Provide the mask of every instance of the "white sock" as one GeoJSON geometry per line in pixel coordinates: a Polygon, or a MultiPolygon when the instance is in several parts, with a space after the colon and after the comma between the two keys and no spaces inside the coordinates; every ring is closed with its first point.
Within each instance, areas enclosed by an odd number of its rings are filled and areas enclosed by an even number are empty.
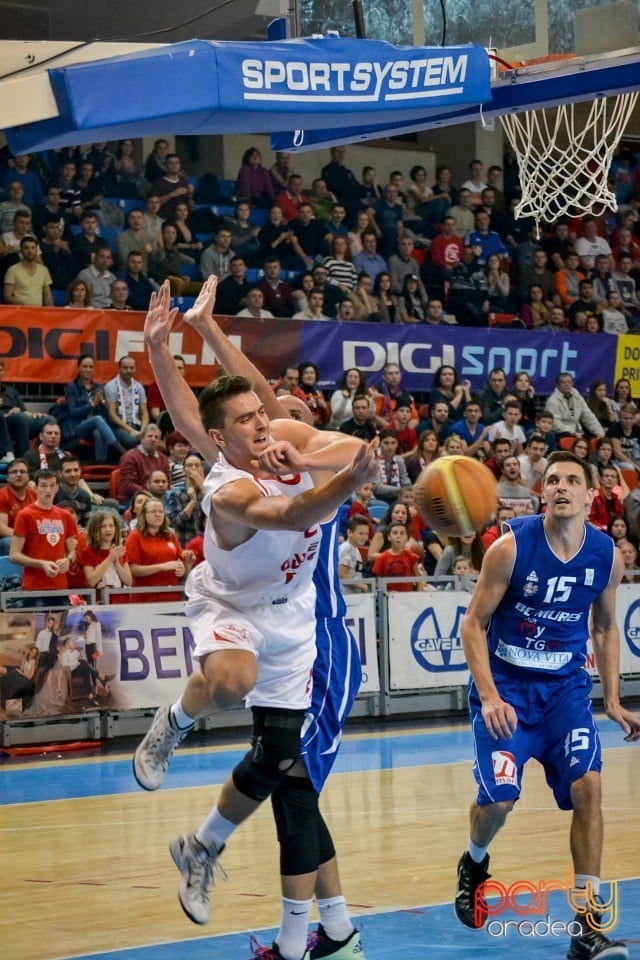
{"type": "Polygon", "coordinates": [[[482,846],[476,845],[470,838],[468,846],[468,851],[472,859],[477,863],[481,863],[484,859],[488,850],[488,846],[482,846]]]}
{"type": "Polygon", "coordinates": [[[307,937],[312,900],[294,900],[282,897],[282,911],[280,928],[275,941],[283,957],[287,960],[299,960],[304,957],[307,947],[307,937]]]}
{"type": "Polygon", "coordinates": [[[226,843],[230,835],[234,832],[238,825],[229,821],[220,814],[217,805],[196,831],[195,836],[198,841],[206,848],[213,853],[221,850],[226,843]]]}
{"type": "Polygon", "coordinates": [[[587,881],[591,883],[593,893],[595,896],[599,895],[601,882],[599,877],[597,877],[590,875],[583,875],[575,874],[574,880],[576,888],[585,889],[587,885],[587,881]]]}
{"type": "Polygon", "coordinates": [[[328,937],[332,940],[339,942],[348,939],[355,929],[348,912],[344,896],[336,896],[331,898],[317,899],[317,905],[320,916],[320,921],[328,937]]]}
{"type": "Polygon", "coordinates": [[[193,726],[196,720],[188,714],[184,709],[182,705],[182,696],[177,702],[170,707],[170,716],[176,729],[180,731],[187,729],[193,726]]]}

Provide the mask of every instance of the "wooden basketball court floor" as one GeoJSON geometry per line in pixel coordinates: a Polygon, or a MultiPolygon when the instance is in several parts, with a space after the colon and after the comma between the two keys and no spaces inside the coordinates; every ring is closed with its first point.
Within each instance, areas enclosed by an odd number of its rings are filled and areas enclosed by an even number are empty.
{"type": "MultiPolygon", "coordinates": [[[[176,893],[179,876],[166,847],[173,834],[194,829],[213,803],[225,776],[246,749],[244,743],[189,748],[188,742],[176,755],[164,789],[150,795],[140,790],[131,776],[130,754],[70,758],[68,754],[28,763],[6,762],[0,769],[0,960],[58,960],[81,957],[120,960],[237,960],[250,957],[249,933],[270,944],[279,915],[277,848],[268,804],[234,834],[222,859],[229,879],[216,885],[212,922],[206,927],[194,927],[182,913],[176,893]]],[[[367,960],[466,960],[470,958],[549,960],[566,956],[566,934],[531,936],[531,925],[505,931],[503,920],[541,920],[507,913],[496,917],[492,933],[466,930],[454,919],[452,901],[456,862],[467,840],[467,808],[474,794],[468,726],[434,726],[347,735],[321,803],[337,844],[344,889],[353,916],[362,927],[362,940],[367,960]]],[[[618,727],[605,718],[600,721],[605,755],[604,786],[605,842],[603,878],[619,880],[619,920],[615,935],[628,941],[631,958],[640,959],[640,747],[623,743],[618,727]]],[[[523,797],[492,847],[491,873],[503,883],[567,879],[569,814],[557,811],[539,766],[533,761],[526,770],[523,797]]],[[[573,915],[562,892],[550,896],[548,912],[551,920],[569,921],[573,915]]]]}

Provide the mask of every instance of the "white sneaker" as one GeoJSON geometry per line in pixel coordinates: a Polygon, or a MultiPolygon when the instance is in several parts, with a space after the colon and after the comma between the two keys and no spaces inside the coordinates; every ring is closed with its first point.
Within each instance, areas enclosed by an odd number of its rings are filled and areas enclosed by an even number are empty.
{"type": "Polygon", "coordinates": [[[163,783],[173,751],[190,730],[176,730],[170,721],[170,707],[160,707],[156,713],[151,726],[149,730],[135,752],[133,759],[133,772],[136,780],[141,787],[150,791],[157,790],[163,783]]]}
{"type": "Polygon", "coordinates": [[[172,857],[182,876],[179,888],[179,899],[184,912],[194,923],[203,924],[209,922],[211,915],[211,906],[210,893],[214,886],[213,873],[214,867],[222,879],[226,879],[226,873],[218,862],[219,851],[214,856],[192,835],[181,835],[171,840],[169,847],[172,857]]]}

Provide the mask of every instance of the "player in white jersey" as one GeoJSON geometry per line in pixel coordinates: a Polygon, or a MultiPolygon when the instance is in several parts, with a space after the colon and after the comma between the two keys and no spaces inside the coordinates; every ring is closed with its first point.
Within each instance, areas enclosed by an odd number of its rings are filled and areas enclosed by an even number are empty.
{"type": "Polygon", "coordinates": [[[308,682],[316,627],[300,646],[309,651],[308,667],[303,655],[297,660],[292,681],[280,661],[288,654],[271,654],[273,645],[287,649],[292,636],[288,620],[314,624],[312,575],[314,526],[334,510],[373,469],[373,449],[349,438],[330,439],[300,423],[279,421],[270,425],[262,404],[243,378],[219,378],[200,398],[200,413],[196,400],[177,375],[161,327],[163,318],[170,324],[175,314],[168,311],[169,291],[166,286],[152,299],[146,331],[156,376],[169,400],[173,421],[207,460],[221,459],[210,478],[209,558],[213,569],[189,583],[190,608],[195,618],[201,670],[192,675],[179,702],[169,710],[160,710],[133,761],[137,779],[147,790],[160,787],[172,750],[197,718],[251,694],[254,717],[254,746],[225,783],[218,804],[193,836],[177,837],[171,844],[171,853],[182,874],[179,900],[193,922],[205,923],[210,915],[209,891],[216,859],[233,831],[273,790],[299,757],[299,736],[310,691],[308,682]],[[291,536],[291,530],[297,530],[286,557],[267,571],[261,563],[254,597],[248,597],[237,575],[232,590],[217,577],[223,571],[234,574],[225,559],[259,537],[291,536]],[[308,470],[336,470],[341,471],[312,489],[304,489],[308,470]],[[277,496],[265,486],[273,481],[280,484],[277,496]]]}

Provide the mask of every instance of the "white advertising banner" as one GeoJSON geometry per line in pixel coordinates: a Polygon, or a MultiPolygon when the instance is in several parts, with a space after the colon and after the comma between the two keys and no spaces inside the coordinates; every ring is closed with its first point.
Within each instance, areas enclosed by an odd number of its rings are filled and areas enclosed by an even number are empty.
{"type": "MultiPolygon", "coordinates": [[[[468,674],[460,637],[460,624],[471,594],[451,591],[416,593],[388,593],[389,627],[390,686],[392,690],[426,689],[443,686],[466,686],[468,674]]],[[[618,588],[616,612],[620,633],[620,675],[640,674],[640,590],[636,584],[623,584],[618,588]]],[[[587,670],[596,676],[595,661],[590,640],[587,670]]]]}
{"type": "Polygon", "coordinates": [[[391,690],[426,689],[443,686],[457,686],[466,684],[468,673],[460,638],[460,623],[470,599],[470,593],[444,590],[423,592],[388,592],[390,680],[391,690]]]}
{"type": "Polygon", "coordinates": [[[359,694],[379,693],[380,687],[377,648],[377,637],[375,611],[375,595],[371,593],[344,594],[347,607],[346,622],[353,633],[358,644],[362,665],[362,682],[359,694]]]}

